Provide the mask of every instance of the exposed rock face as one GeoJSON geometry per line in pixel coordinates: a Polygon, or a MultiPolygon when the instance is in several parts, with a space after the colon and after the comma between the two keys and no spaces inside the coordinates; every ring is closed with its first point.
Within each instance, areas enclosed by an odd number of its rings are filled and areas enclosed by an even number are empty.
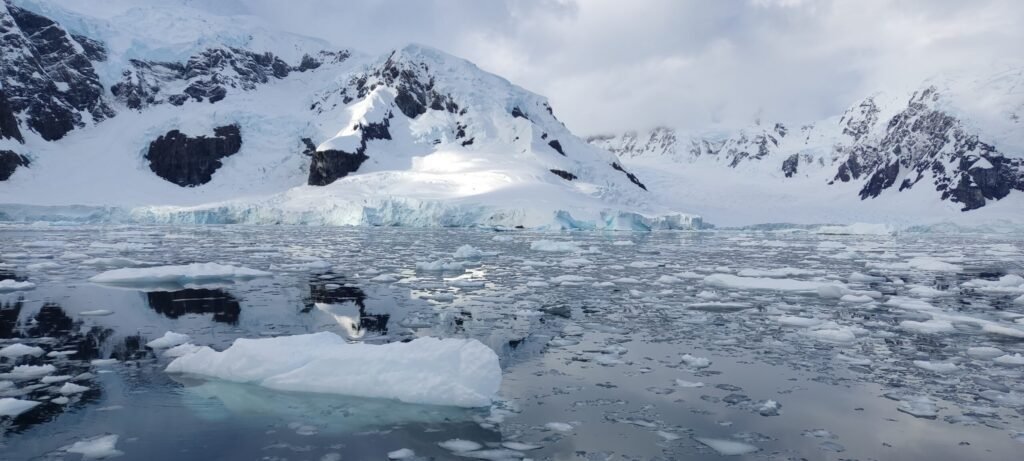
{"type": "Polygon", "coordinates": [[[798,170],[799,160],[799,154],[792,154],[783,162],[782,169],[786,177],[791,177],[796,174],[798,170]]]}
{"type": "Polygon", "coordinates": [[[13,109],[8,102],[4,91],[0,88],[0,139],[13,139],[24,144],[24,139],[20,131],[17,119],[14,114],[13,109]]]}
{"type": "Polygon", "coordinates": [[[551,169],[550,171],[554,174],[566,180],[571,181],[578,179],[576,175],[566,171],[557,169],[551,169]]]}
{"type": "Polygon", "coordinates": [[[637,178],[634,174],[627,171],[618,163],[612,163],[611,165],[614,169],[624,173],[631,182],[639,187],[644,190],[647,190],[646,186],[637,178]]]}
{"type": "MultiPolygon", "coordinates": [[[[395,104],[406,117],[415,118],[424,113],[429,109],[446,111],[455,114],[461,110],[450,95],[442,94],[437,91],[435,80],[428,65],[422,62],[415,62],[398,59],[394,52],[383,64],[369,71],[353,76],[346,87],[340,90],[343,97],[342,103],[347,104],[358,98],[362,99],[379,86],[386,86],[396,89],[395,104]]],[[[318,104],[314,104],[314,110],[324,110],[318,104]]]]}
{"type": "Polygon", "coordinates": [[[221,159],[237,153],[241,147],[242,142],[239,126],[229,125],[215,128],[213,137],[204,136],[190,137],[177,130],[173,130],[153,141],[145,157],[150,163],[151,170],[162,178],[183,187],[192,187],[208,183],[215,171],[222,166],[221,159]]]}
{"type": "MultiPolygon", "coordinates": [[[[361,124],[357,128],[361,135],[359,147],[353,152],[327,149],[313,151],[307,184],[318,186],[325,186],[356,171],[369,158],[365,153],[368,141],[376,139],[390,140],[391,136],[389,131],[390,121],[393,116],[390,112],[382,122],[361,124]]],[[[306,144],[311,147],[311,142],[306,144]]]]}
{"type": "Polygon", "coordinates": [[[103,99],[103,90],[91,61],[91,57],[101,57],[103,48],[98,42],[90,41],[83,45],[58,24],[44,17],[6,3],[0,3],[0,73],[4,78],[4,88],[10,112],[21,115],[27,127],[49,141],[60,139],[73,129],[84,126],[83,114],[87,114],[95,121],[101,121],[115,114],[103,99]]]}
{"type": "Polygon", "coordinates": [[[292,67],[271,53],[258,53],[240,48],[220,47],[208,49],[191,57],[185,63],[130,60],[131,68],[123,71],[121,81],[111,87],[111,91],[117,100],[132,109],[140,109],[147,106],[165,103],[181,105],[188,101],[215,103],[225,98],[231,90],[250,91],[272,79],[286,78],[292,71],[304,71],[317,68],[325,61],[341,62],[350,56],[349,51],[333,52],[322,52],[316,57],[305,55],[299,66],[292,67]]]}
{"type": "Polygon", "coordinates": [[[558,140],[553,140],[548,143],[549,146],[563,156],[566,156],[565,152],[564,152],[562,147],[558,140]]]}
{"type": "Polygon", "coordinates": [[[0,150],[0,181],[4,181],[10,178],[10,177],[18,167],[25,167],[29,166],[29,160],[26,158],[12,151],[6,150],[0,150]]]}

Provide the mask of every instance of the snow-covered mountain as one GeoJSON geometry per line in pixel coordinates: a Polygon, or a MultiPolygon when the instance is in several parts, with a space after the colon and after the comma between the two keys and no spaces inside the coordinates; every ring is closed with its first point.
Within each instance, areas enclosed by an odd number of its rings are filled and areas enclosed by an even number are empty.
{"type": "Polygon", "coordinates": [[[588,137],[588,141],[620,156],[625,164],[649,180],[657,195],[676,206],[691,206],[715,223],[748,224],[759,222],[810,222],[862,220],[911,223],[944,221],[963,222],[993,219],[1020,220],[1024,215],[1024,77],[1024,65],[984,73],[984,78],[954,75],[931,79],[914,90],[869,96],[837,116],[810,124],[760,123],[733,132],[693,133],[662,127],[646,131],[588,137]]]}
{"type": "Polygon", "coordinates": [[[378,56],[335,47],[314,39],[276,32],[247,18],[223,17],[192,9],[183,3],[75,7],[38,0],[6,0],[0,7],[0,216],[9,219],[84,219],[108,221],[294,223],[449,226],[458,225],[637,229],[699,226],[700,218],[654,204],[644,182],[620,164],[617,157],[573,135],[556,117],[546,99],[441,51],[413,44],[378,56]]]}

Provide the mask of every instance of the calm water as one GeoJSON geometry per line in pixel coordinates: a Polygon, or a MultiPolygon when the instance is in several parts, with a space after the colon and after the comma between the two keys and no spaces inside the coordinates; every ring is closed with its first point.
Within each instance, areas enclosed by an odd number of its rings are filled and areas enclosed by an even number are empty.
{"type": "Polygon", "coordinates": [[[0,361],[0,395],[44,402],[14,419],[0,417],[0,460],[77,458],[61,449],[82,439],[116,433],[121,459],[385,460],[388,452],[409,447],[422,459],[459,458],[437,443],[458,437],[494,449],[461,455],[564,460],[649,459],[721,459],[701,438],[737,441],[759,450],[734,459],[873,459],[902,460],[1019,459],[1024,451],[1024,368],[966,352],[971,347],[996,347],[1006,355],[1024,352],[1024,305],[1015,302],[1024,289],[990,282],[1024,271],[1024,242],[1018,237],[975,235],[962,237],[911,235],[892,237],[822,236],[804,233],[544,233],[453,230],[211,227],[7,227],[0,228],[0,278],[31,281],[35,289],[0,293],[0,346],[23,343],[62,353],[0,361]],[[235,339],[328,331],[352,334],[315,304],[347,305],[357,320],[359,341],[383,343],[423,336],[474,337],[498,352],[505,375],[499,399],[492,407],[473,410],[400,404],[388,401],[272,391],[258,387],[170,375],[162,370],[170,360],[144,346],[167,331],[186,333],[197,343],[223,350],[235,339]],[[234,264],[274,272],[274,277],[211,285],[111,287],[88,282],[87,278],[109,269],[195,262],[234,264]],[[703,280],[710,274],[738,274],[789,280],[843,282],[854,294],[841,300],[811,291],[737,288],[703,280]],[[15,364],[50,364],[90,390],[69,396],[67,403],[53,403],[61,384],[9,376],[15,364]],[[486,253],[462,271],[417,272],[416,263],[446,259],[465,243],[486,253]],[[531,249],[531,243],[543,240],[574,242],[579,251],[554,252],[531,249]],[[907,261],[932,257],[957,266],[958,271],[934,271],[907,261]],[[498,451],[502,442],[523,442],[540,448],[498,451]],[[766,275],[742,270],[800,269],[766,275]],[[90,361],[110,358],[117,362],[98,366],[90,361]],[[566,423],[560,432],[547,423],[566,423]]]}

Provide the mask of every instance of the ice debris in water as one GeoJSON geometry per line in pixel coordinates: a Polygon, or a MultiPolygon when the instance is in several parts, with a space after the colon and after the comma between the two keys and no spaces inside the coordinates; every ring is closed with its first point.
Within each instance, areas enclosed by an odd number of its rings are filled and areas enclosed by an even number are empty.
{"type": "Polygon", "coordinates": [[[24,400],[12,398],[0,398],[0,416],[15,417],[39,405],[40,402],[29,400],[24,400]]]}
{"type": "Polygon", "coordinates": [[[272,276],[273,274],[263,271],[242,267],[212,263],[194,263],[186,265],[173,265],[142,268],[126,268],[110,270],[94,276],[88,280],[96,283],[119,284],[148,284],[175,283],[179,284],[223,280],[247,279],[272,276]]]}
{"type": "Polygon", "coordinates": [[[906,396],[898,403],[897,410],[919,418],[934,419],[938,413],[938,407],[936,401],[926,396],[906,396]]]}
{"type": "Polygon", "coordinates": [[[454,258],[459,259],[478,259],[484,256],[484,252],[472,246],[467,244],[468,245],[463,245],[458,248],[453,255],[454,258]]]}
{"type": "Polygon", "coordinates": [[[1006,354],[1003,350],[995,347],[985,346],[980,346],[978,347],[969,347],[966,352],[969,356],[980,359],[992,359],[1006,354]]]}
{"type": "Polygon", "coordinates": [[[1000,356],[993,359],[994,362],[1002,365],[1013,366],[1024,366],[1024,357],[1021,353],[1017,353],[1009,356],[1009,354],[1000,356]]]}
{"type": "Polygon", "coordinates": [[[166,349],[187,343],[191,338],[187,335],[169,331],[167,331],[162,337],[153,340],[146,343],[146,346],[153,349],[166,349]]]}
{"type": "Polygon", "coordinates": [[[17,291],[30,290],[35,288],[35,284],[25,281],[20,282],[12,279],[5,279],[0,281],[0,293],[4,292],[13,291],[17,291]]]}
{"type": "Polygon", "coordinates": [[[360,397],[392,399],[410,403],[476,407],[489,405],[499,389],[502,377],[498,358],[492,349],[473,339],[438,338],[424,337],[409,342],[378,345],[349,342],[334,333],[322,333],[255,339],[237,339],[232,346],[222,352],[205,347],[177,358],[168,365],[167,371],[200,375],[234,382],[251,383],[278,390],[338,394],[360,397]]]}
{"type": "Polygon", "coordinates": [[[84,386],[77,385],[73,383],[67,382],[57,391],[61,394],[66,396],[81,393],[90,389],[84,386]]]}
{"type": "Polygon", "coordinates": [[[571,424],[560,422],[550,422],[543,425],[546,429],[559,432],[566,432],[570,431],[574,428],[571,424]]]}
{"type": "Polygon", "coordinates": [[[387,453],[387,457],[392,460],[407,459],[411,458],[415,456],[415,452],[413,450],[406,448],[395,450],[387,453]]]}
{"type": "Polygon", "coordinates": [[[693,356],[689,354],[685,354],[681,357],[681,361],[686,365],[693,368],[706,368],[711,365],[711,361],[706,358],[693,356]]]}
{"type": "Polygon", "coordinates": [[[577,252],[581,250],[576,243],[563,241],[539,240],[531,243],[530,248],[531,250],[547,252],[577,252]]]}
{"type": "Polygon", "coordinates": [[[5,347],[0,348],[0,357],[15,359],[24,356],[28,356],[37,357],[43,355],[45,351],[41,348],[27,345],[20,343],[16,343],[5,347]]]}
{"type": "Polygon", "coordinates": [[[447,450],[455,452],[462,452],[478,450],[484,447],[480,444],[472,441],[460,439],[451,439],[449,440],[438,443],[439,446],[447,450]]]}
{"type": "Polygon", "coordinates": [[[61,448],[60,450],[67,453],[80,454],[83,459],[101,459],[114,457],[122,455],[124,453],[116,449],[116,446],[119,436],[111,434],[77,441],[70,445],[61,448]]]}
{"type": "Polygon", "coordinates": [[[920,360],[916,360],[912,362],[916,367],[937,373],[949,373],[958,370],[959,368],[956,364],[947,362],[936,362],[920,360]]]}
{"type": "Polygon", "coordinates": [[[730,440],[701,437],[695,437],[694,439],[703,444],[709,447],[719,454],[725,456],[736,456],[760,451],[758,447],[746,443],[730,440]]]}

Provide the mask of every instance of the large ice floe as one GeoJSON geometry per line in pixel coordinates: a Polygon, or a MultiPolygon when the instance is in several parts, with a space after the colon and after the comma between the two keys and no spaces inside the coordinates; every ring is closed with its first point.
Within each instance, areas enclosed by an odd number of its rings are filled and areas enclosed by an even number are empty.
{"type": "Polygon", "coordinates": [[[271,273],[242,267],[212,263],[196,263],[185,265],[175,265],[141,268],[126,268],[110,270],[92,277],[90,281],[97,283],[131,285],[129,284],[198,283],[214,281],[246,279],[271,276],[271,273]]]}
{"type": "Polygon", "coordinates": [[[391,399],[409,403],[466,407],[489,406],[501,385],[501,369],[495,352],[477,340],[448,338],[444,339],[424,337],[409,342],[378,345],[350,343],[334,333],[322,332],[311,334],[255,339],[238,339],[227,349],[221,352],[205,347],[177,358],[168,365],[167,372],[186,373],[235,382],[256,384],[276,390],[335,394],[371,398],[391,399]]]}

